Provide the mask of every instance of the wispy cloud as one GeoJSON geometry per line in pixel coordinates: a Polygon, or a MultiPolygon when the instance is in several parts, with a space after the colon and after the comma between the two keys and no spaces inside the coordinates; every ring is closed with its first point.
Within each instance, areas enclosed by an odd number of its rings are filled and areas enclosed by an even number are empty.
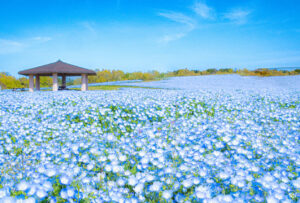
{"type": "Polygon", "coordinates": [[[36,36],[36,37],[21,39],[17,40],[1,39],[0,40],[0,54],[7,54],[16,53],[22,51],[27,48],[42,43],[46,42],[51,40],[53,38],[42,36],[36,36]]]}
{"type": "Polygon", "coordinates": [[[203,18],[204,19],[208,19],[210,20],[215,19],[216,13],[215,15],[215,10],[211,7],[210,7],[206,4],[203,2],[196,2],[193,6],[192,8],[196,14],[203,18]]]}
{"type": "Polygon", "coordinates": [[[19,47],[23,45],[23,44],[17,41],[10,40],[4,39],[0,39],[0,41],[1,45],[12,46],[19,47]]]}
{"type": "Polygon", "coordinates": [[[188,33],[176,33],[174,34],[167,34],[163,36],[163,37],[158,40],[159,43],[169,43],[169,42],[177,40],[182,38],[188,33]]]}
{"type": "Polygon", "coordinates": [[[39,36],[35,36],[37,37],[33,37],[32,39],[37,42],[42,42],[40,43],[45,42],[52,40],[52,38],[51,37],[39,36]]]}
{"type": "Polygon", "coordinates": [[[80,25],[84,27],[84,29],[88,30],[90,33],[95,34],[96,34],[95,23],[93,22],[87,21],[83,21],[85,22],[80,22],[80,25]]]}
{"type": "Polygon", "coordinates": [[[249,15],[250,15],[251,11],[243,9],[234,9],[229,12],[224,14],[224,18],[231,21],[231,22],[239,25],[247,23],[249,15]]]}
{"type": "Polygon", "coordinates": [[[214,8],[207,5],[203,0],[198,0],[192,7],[193,13],[186,14],[179,12],[170,11],[157,13],[158,15],[168,19],[172,21],[187,26],[184,28],[182,28],[180,32],[174,32],[166,34],[159,39],[159,43],[167,43],[173,41],[178,40],[184,37],[197,28],[199,19],[200,16],[203,19],[211,22],[210,20],[224,20],[228,20],[232,23],[240,25],[247,23],[251,11],[246,9],[234,9],[222,15],[217,13],[214,8]]]}
{"type": "Polygon", "coordinates": [[[190,32],[195,29],[197,22],[196,20],[182,13],[170,11],[171,12],[162,12],[158,14],[158,15],[166,18],[170,20],[181,24],[187,27],[181,29],[184,31],[177,33],[166,34],[157,41],[160,43],[168,43],[172,41],[178,40],[184,37],[190,32]]]}
{"type": "Polygon", "coordinates": [[[4,39],[0,39],[0,54],[4,54],[18,52],[22,50],[25,45],[22,43],[18,41],[4,39]]]}
{"type": "Polygon", "coordinates": [[[178,12],[174,12],[173,11],[169,12],[162,12],[157,15],[159,15],[164,17],[175,22],[177,22],[188,26],[190,29],[194,29],[196,25],[196,21],[192,18],[188,16],[178,12]]]}

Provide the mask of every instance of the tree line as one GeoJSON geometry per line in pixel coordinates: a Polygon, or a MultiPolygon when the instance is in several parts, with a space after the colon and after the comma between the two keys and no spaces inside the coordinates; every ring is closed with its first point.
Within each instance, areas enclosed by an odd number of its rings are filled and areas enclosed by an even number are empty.
{"type": "MultiPolygon", "coordinates": [[[[233,69],[228,68],[224,69],[207,69],[202,71],[198,70],[181,69],[164,73],[161,73],[157,71],[143,72],[135,72],[127,73],[120,70],[109,70],[105,69],[101,70],[96,70],[96,76],[88,76],[88,83],[97,83],[114,81],[137,80],[149,81],[154,80],[159,80],[167,77],[190,76],[210,75],[231,74],[238,74],[244,76],[259,76],[263,77],[270,76],[275,76],[300,75],[300,69],[297,69],[289,71],[285,70],[267,69],[255,69],[257,70],[239,69],[235,70],[233,69]]],[[[1,89],[27,88],[29,85],[29,80],[27,77],[23,77],[17,78],[8,73],[2,72],[0,74],[0,85],[1,89]]],[[[52,77],[45,76],[47,77],[40,77],[40,87],[48,87],[52,86],[52,77]]],[[[67,80],[67,85],[74,85],[81,84],[81,77],[74,78],[76,79],[67,80]]],[[[61,80],[59,77],[59,83],[61,80]]]]}

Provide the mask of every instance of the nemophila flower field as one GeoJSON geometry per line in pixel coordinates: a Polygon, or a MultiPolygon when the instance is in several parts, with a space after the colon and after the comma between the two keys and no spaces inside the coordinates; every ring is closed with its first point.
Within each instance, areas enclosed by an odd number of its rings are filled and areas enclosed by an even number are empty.
{"type": "Polygon", "coordinates": [[[299,140],[300,130],[300,92],[296,89],[215,89],[176,90],[152,89],[126,89],[115,91],[98,91],[78,92],[80,91],[19,93],[8,92],[0,93],[0,202],[74,202],[230,202],[299,202],[300,184],[299,172],[300,158],[299,140]]]}
{"type": "Polygon", "coordinates": [[[233,75],[216,75],[196,76],[174,77],[163,80],[147,82],[134,82],[134,81],[126,83],[125,81],[122,81],[122,85],[152,87],[157,88],[180,89],[190,90],[191,89],[207,89],[211,90],[228,89],[230,90],[235,89],[240,89],[244,90],[251,89],[275,89],[279,90],[284,89],[295,89],[300,90],[300,75],[292,76],[285,76],[265,77],[243,76],[237,75],[231,74],[233,75]]]}

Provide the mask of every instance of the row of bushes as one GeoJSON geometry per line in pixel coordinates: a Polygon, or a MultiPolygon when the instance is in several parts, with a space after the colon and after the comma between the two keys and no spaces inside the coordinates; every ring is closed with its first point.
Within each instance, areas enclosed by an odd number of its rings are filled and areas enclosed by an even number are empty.
{"type": "Polygon", "coordinates": [[[291,71],[284,70],[280,70],[263,68],[263,69],[250,70],[246,69],[240,69],[236,70],[230,69],[208,69],[203,71],[195,70],[182,69],[170,72],[169,71],[166,75],[167,77],[182,76],[191,76],[204,75],[233,74],[238,74],[244,76],[263,76],[261,77],[270,76],[279,76],[296,75],[300,74],[300,69],[296,69],[291,71]]]}
{"type": "MultiPolygon", "coordinates": [[[[181,69],[165,73],[161,73],[157,71],[145,72],[138,72],[126,73],[120,70],[107,70],[96,70],[97,75],[88,77],[89,83],[97,83],[114,81],[135,80],[141,80],[146,81],[157,80],[162,79],[167,77],[186,76],[210,75],[217,74],[238,74],[244,76],[277,76],[296,75],[300,74],[300,69],[290,71],[282,70],[261,69],[253,70],[241,69],[237,70],[229,69],[209,69],[201,71],[197,70],[181,69]]],[[[12,76],[7,73],[0,73],[0,83],[1,89],[5,89],[24,88],[28,87],[29,81],[27,77],[16,78],[12,76]]],[[[40,87],[48,87],[52,85],[52,77],[40,77],[40,87]]],[[[75,85],[81,83],[81,78],[77,76],[77,78],[67,81],[67,85],[75,85]]],[[[60,77],[59,80],[60,83],[60,77]]]]}

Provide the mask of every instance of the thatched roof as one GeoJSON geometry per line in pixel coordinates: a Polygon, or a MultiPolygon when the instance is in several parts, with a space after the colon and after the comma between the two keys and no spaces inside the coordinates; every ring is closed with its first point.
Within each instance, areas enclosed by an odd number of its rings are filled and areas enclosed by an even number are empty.
{"type": "Polygon", "coordinates": [[[73,65],[63,62],[60,60],[56,61],[58,62],[48,64],[46,65],[40,66],[33,68],[25,70],[19,72],[19,74],[24,75],[33,75],[50,76],[54,73],[58,73],[56,74],[61,75],[80,76],[82,74],[92,75],[96,75],[96,73],[95,71],[83,68],[73,65]]]}

